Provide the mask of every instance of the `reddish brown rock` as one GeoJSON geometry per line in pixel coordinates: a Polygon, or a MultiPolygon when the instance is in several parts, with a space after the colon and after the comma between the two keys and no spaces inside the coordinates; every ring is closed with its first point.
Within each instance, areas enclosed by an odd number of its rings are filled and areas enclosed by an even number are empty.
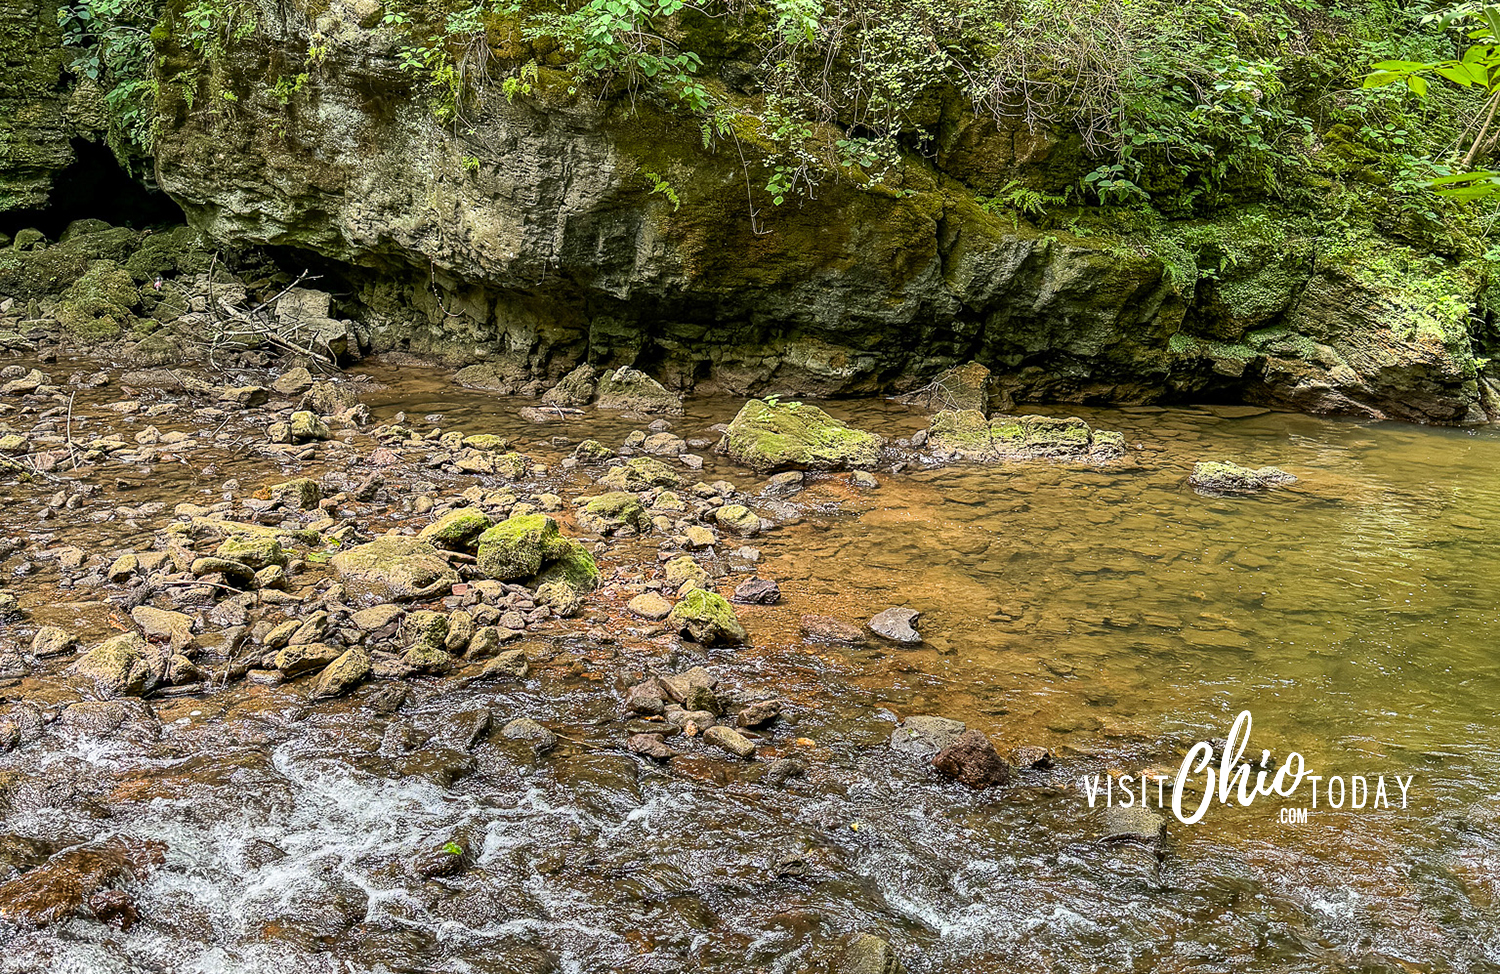
{"type": "Polygon", "coordinates": [[[932,759],[932,763],[940,772],[972,788],[979,789],[1008,783],[1010,776],[1010,767],[998,753],[989,738],[978,730],[968,730],[958,736],[932,759]]]}

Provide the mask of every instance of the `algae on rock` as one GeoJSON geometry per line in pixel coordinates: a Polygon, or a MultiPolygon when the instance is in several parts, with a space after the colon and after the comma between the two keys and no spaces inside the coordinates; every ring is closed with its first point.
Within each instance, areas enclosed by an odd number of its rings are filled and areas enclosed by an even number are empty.
{"type": "Polygon", "coordinates": [[[878,462],[884,441],[878,435],[851,427],[829,415],[820,408],[806,404],[751,400],[740,410],[725,432],[721,446],[730,458],[763,473],[794,469],[815,470],[853,469],[873,466],[878,462]]]}

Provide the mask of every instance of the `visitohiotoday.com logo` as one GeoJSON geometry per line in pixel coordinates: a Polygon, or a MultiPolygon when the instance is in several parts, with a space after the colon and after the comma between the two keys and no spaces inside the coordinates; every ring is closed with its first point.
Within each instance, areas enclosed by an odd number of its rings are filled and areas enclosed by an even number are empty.
{"type": "Polygon", "coordinates": [[[1310,810],[1375,809],[1407,808],[1413,776],[1393,775],[1389,785],[1385,775],[1323,775],[1308,769],[1302,754],[1292,751],[1274,771],[1270,752],[1264,749],[1258,762],[1245,758],[1252,725],[1251,711],[1240,712],[1224,742],[1200,741],[1191,748],[1175,774],[1149,771],[1132,774],[1083,776],[1082,783],[1089,807],[1148,808],[1153,801],[1158,809],[1169,810],[1183,824],[1192,825],[1202,820],[1212,804],[1250,806],[1260,798],[1278,798],[1296,805],[1278,809],[1278,818],[1285,823],[1306,823],[1310,810]]]}

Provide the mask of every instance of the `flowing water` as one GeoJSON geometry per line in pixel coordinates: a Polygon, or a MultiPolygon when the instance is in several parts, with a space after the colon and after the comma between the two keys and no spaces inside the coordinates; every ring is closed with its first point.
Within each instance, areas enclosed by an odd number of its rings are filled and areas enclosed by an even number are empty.
{"type": "MultiPolygon", "coordinates": [[[[523,685],[425,677],[399,715],[376,715],[355,701],[308,705],[305,687],[235,684],[214,693],[153,701],[162,731],[100,735],[67,726],[0,759],[8,802],[4,832],[68,843],[117,834],[166,842],[166,863],[135,890],[142,920],[124,932],[87,920],[6,932],[0,971],[577,971],[800,971],[821,969],[842,934],[864,929],[888,939],[911,972],[1061,971],[1500,971],[1500,487],[1500,433],[1337,421],[1233,407],[1067,411],[1128,436],[1130,460],[1096,469],[1040,464],[926,467],[916,450],[872,492],[827,476],[792,499],[800,512],[757,540],[757,574],[780,581],[783,603],[742,609],[752,648],[701,651],[627,619],[619,585],[605,589],[583,618],[526,644],[540,664],[523,685]],[[1224,736],[1243,710],[1254,713],[1249,754],[1302,755],[1315,774],[1387,780],[1390,807],[1315,807],[1302,824],[1283,824],[1282,808],[1310,806],[1308,797],[1215,807],[1191,827],[1171,818],[1165,849],[1098,843],[1102,807],[1090,808],[1084,778],[1177,767],[1193,742],[1224,736]],[[734,687],[772,689],[789,700],[789,725],[763,746],[763,756],[804,755],[805,777],[773,781],[767,759],[739,765],[698,750],[662,768],[623,751],[620,692],[644,668],[702,663],[734,687]],[[886,748],[895,719],[922,712],[962,719],[1002,746],[1045,745],[1056,765],[975,794],[886,748]],[[858,623],[892,604],[922,611],[920,649],[804,645],[798,619],[815,612],[858,623]],[[1184,482],[1195,459],[1278,464],[1302,480],[1260,496],[1202,497],[1184,482]],[[466,751],[461,727],[479,711],[536,718],[562,735],[561,747],[540,759],[492,735],[466,751]],[[450,839],[474,850],[471,868],[451,878],[415,878],[411,859],[450,839]],[[408,752],[392,744],[396,724],[427,742],[408,752]],[[1411,780],[1403,808],[1394,777],[1411,780]]],[[[458,390],[438,371],[374,369],[366,398],[380,422],[401,410],[449,429],[514,435],[525,453],[554,462],[586,436],[615,448],[639,422],[591,414],[534,427],[516,416],[524,402],[458,390]]],[[[127,495],[174,503],[234,476],[248,487],[284,472],[228,439],[202,474],[200,459],[127,495]]],[[[827,403],[834,415],[897,439],[924,427],[926,415],[886,401],[827,403]]],[[[45,528],[52,544],[122,545],[124,525],[81,518],[45,528]]],[[[732,416],[738,402],[697,400],[674,427],[691,441],[732,416]]],[[[763,481],[705,450],[704,478],[758,490],[763,481]]],[[[602,565],[655,564],[654,538],[614,547],[602,565]]],[[[33,596],[35,622],[89,616],[33,596]]],[[[37,532],[29,507],[10,498],[8,531],[37,532]]],[[[555,474],[565,497],[589,492],[577,473],[555,474]]]]}

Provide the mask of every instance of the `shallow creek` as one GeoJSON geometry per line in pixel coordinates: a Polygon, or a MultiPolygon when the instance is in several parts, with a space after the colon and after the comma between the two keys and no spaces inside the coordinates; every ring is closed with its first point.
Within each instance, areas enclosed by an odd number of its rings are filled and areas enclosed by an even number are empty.
{"type": "MultiPolygon", "coordinates": [[[[1335,421],[1235,407],[1048,411],[1126,433],[1129,459],[1097,469],[1040,464],[926,467],[915,450],[871,492],[826,476],[792,498],[801,516],[755,539],[757,574],[780,582],[782,604],[740,608],[752,647],[703,651],[625,615],[623,573],[655,571],[656,538],[615,544],[600,560],[614,578],[579,617],[524,639],[538,665],[522,684],[423,676],[399,714],[374,714],[355,698],[309,705],[304,681],[155,699],[160,739],[62,727],[2,757],[4,833],[70,842],[120,835],[165,842],[165,863],[134,890],[141,920],[125,931],[81,918],[34,930],[1,927],[0,971],[261,972],[820,971],[841,936],[861,929],[888,939],[909,971],[1500,971],[1500,481],[1500,433],[1335,421]],[[1081,779],[1178,765],[1192,742],[1224,736],[1241,710],[1254,712],[1251,752],[1300,753],[1322,775],[1414,776],[1406,808],[1312,809],[1305,824],[1282,824],[1278,797],[1214,809],[1192,827],[1171,820],[1165,850],[1102,843],[1081,779]],[[660,767],[622,749],[620,691],[644,668],[699,663],[732,685],[773,689],[789,701],[789,721],[753,763],[732,762],[701,748],[660,767]],[[896,718],[926,712],[965,720],[1002,746],[1045,745],[1056,765],[977,795],[886,748],[896,718]],[[563,739],[540,759],[495,737],[478,743],[455,779],[448,748],[428,747],[398,762],[383,747],[395,722],[443,739],[474,712],[536,718],[563,739]],[[859,624],[892,604],[920,609],[925,645],[913,650],[804,645],[798,619],[816,612],[859,624]],[[1206,498],[1184,484],[1193,462],[1207,458],[1283,466],[1301,482],[1262,496],[1206,498]],[[451,878],[419,879],[407,868],[413,856],[453,838],[474,850],[472,866],[451,878]],[[770,781],[767,759],[802,754],[805,778],[770,781]]],[[[247,492],[296,472],[340,474],[337,454],[273,460],[248,448],[264,418],[230,415],[176,459],[100,474],[101,492],[79,508],[36,519],[49,487],[0,487],[0,534],[101,553],[142,543],[180,500],[211,503],[231,477],[247,492]],[[156,501],[167,509],[153,515],[97,514],[156,501]]],[[[549,484],[567,499],[591,492],[587,478],[555,464],[585,437],[614,448],[645,421],[592,413],[535,426],[516,415],[527,402],[459,389],[439,370],[366,366],[374,424],[404,411],[412,425],[502,434],[554,471],[549,484]]],[[[101,593],[58,591],[56,570],[46,563],[8,584],[30,614],[6,638],[23,647],[38,624],[62,624],[93,640],[112,633],[101,593]]],[[[79,392],[70,423],[75,440],[105,430],[199,430],[187,408],[149,419],[102,408],[125,394],[108,386],[79,392]]],[[[925,427],[925,413],[881,400],[823,404],[837,417],[896,439],[925,427]]],[[[733,416],[738,401],[693,400],[673,429],[691,441],[733,416]]],[[[703,448],[703,478],[759,491],[762,479],[703,448]]],[[[41,669],[4,688],[6,699],[68,700],[41,669]]],[[[417,471],[441,495],[476,478],[417,471]]],[[[66,361],[42,367],[60,378],[101,364],[66,361]]],[[[426,523],[398,506],[387,523],[426,523]]]]}

